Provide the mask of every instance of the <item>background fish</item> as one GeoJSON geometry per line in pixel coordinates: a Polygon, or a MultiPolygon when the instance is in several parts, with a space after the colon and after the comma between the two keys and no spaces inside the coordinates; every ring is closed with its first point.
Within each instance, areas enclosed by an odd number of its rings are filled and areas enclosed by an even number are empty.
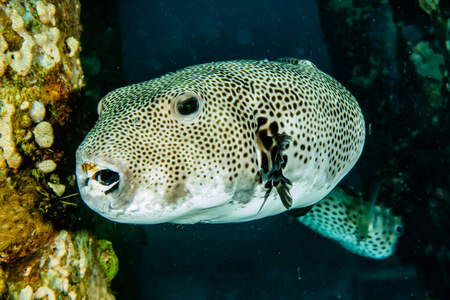
{"type": "Polygon", "coordinates": [[[382,204],[377,205],[374,200],[379,191],[375,190],[370,201],[364,201],[361,195],[353,191],[336,187],[322,200],[315,205],[306,215],[297,218],[301,223],[312,229],[325,237],[335,240],[346,249],[356,254],[372,258],[379,259],[385,258],[393,254],[397,240],[403,232],[403,228],[401,217],[394,216],[389,208],[384,207],[382,204]]]}
{"type": "Polygon", "coordinates": [[[188,67],[152,80],[118,89],[105,96],[98,105],[99,119],[77,150],[77,180],[81,195],[86,204],[105,217],[118,222],[139,223],[160,223],[164,222],[185,223],[206,222],[215,223],[248,221],[277,214],[288,209],[312,205],[324,197],[355,164],[362,151],[365,135],[364,119],[356,100],[342,85],[316,68],[311,62],[294,59],[283,59],[278,62],[245,60],[211,63],[188,67]]]}

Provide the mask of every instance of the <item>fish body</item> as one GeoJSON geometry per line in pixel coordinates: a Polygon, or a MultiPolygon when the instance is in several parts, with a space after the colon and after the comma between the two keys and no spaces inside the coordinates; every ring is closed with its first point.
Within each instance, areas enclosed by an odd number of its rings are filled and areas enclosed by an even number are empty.
{"type": "Polygon", "coordinates": [[[360,107],[351,93],[335,80],[321,71],[309,61],[293,59],[283,59],[278,62],[246,60],[218,62],[191,66],[149,81],[120,88],[107,94],[98,105],[99,119],[76,151],[77,180],[81,196],[88,206],[106,218],[117,222],[150,224],[167,222],[178,223],[217,223],[249,221],[277,214],[288,209],[309,206],[322,199],[354,165],[361,154],[365,137],[364,119],[360,107]]]}
{"type": "Polygon", "coordinates": [[[351,191],[347,191],[339,187],[335,187],[324,199],[318,202],[306,215],[296,218],[303,224],[325,237],[332,239],[351,252],[359,255],[376,259],[381,259],[386,258],[393,254],[395,250],[395,246],[399,237],[403,232],[403,228],[401,217],[393,215],[390,208],[385,207],[372,201],[364,201],[361,195],[351,191]]]}

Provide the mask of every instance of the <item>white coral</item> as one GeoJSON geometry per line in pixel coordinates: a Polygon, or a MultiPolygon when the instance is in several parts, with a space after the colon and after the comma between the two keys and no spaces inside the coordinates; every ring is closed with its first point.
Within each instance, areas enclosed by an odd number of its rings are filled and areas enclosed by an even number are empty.
{"type": "Polygon", "coordinates": [[[48,181],[48,186],[52,189],[57,196],[60,197],[64,194],[66,188],[65,185],[60,184],[56,184],[49,182],[48,181]]]}
{"type": "Polygon", "coordinates": [[[66,43],[70,50],[70,53],[68,55],[69,57],[73,57],[76,53],[79,47],[79,41],[73,37],[71,36],[66,39],[66,43]]]}
{"type": "Polygon", "coordinates": [[[23,38],[22,47],[17,51],[11,52],[7,52],[10,67],[21,76],[27,75],[31,67],[33,56],[32,50],[35,45],[35,43],[32,36],[28,34],[25,28],[25,23],[18,10],[17,9],[8,7],[6,10],[6,14],[10,19],[12,23],[12,28],[19,36],[23,38]]]}
{"type": "Polygon", "coordinates": [[[59,63],[61,59],[59,51],[57,44],[59,39],[60,33],[59,28],[53,27],[40,33],[34,35],[36,43],[40,48],[41,53],[37,58],[40,65],[45,68],[48,69],[52,67],[57,63],[59,63]]]}
{"type": "MultiPolygon", "coordinates": [[[[31,69],[35,63],[47,70],[54,68],[59,64],[62,64],[63,70],[67,76],[73,89],[79,89],[83,84],[83,77],[81,68],[81,64],[78,58],[78,54],[80,50],[79,41],[73,36],[66,37],[67,32],[61,33],[57,26],[57,11],[61,8],[50,3],[46,4],[45,1],[40,0],[36,1],[10,0],[0,5],[0,10],[3,10],[11,22],[11,29],[22,38],[22,43],[20,49],[16,51],[7,51],[12,46],[8,44],[4,27],[0,24],[0,77],[8,70],[8,65],[15,72],[21,76],[25,76],[29,74],[31,69]],[[67,54],[63,53],[63,48],[68,50],[67,54]],[[60,38],[64,35],[64,39],[60,38]]],[[[75,9],[79,10],[79,5],[76,5],[75,9]]]]}
{"type": "MultiPolygon", "coordinates": [[[[44,105],[40,102],[36,100],[32,102],[33,103],[29,112],[29,114],[31,118],[35,123],[39,123],[40,122],[44,119],[46,111],[44,105]]],[[[20,108],[22,109],[22,104],[20,108]]]]}
{"type": "Polygon", "coordinates": [[[31,300],[33,295],[33,290],[28,284],[26,287],[21,290],[19,296],[18,295],[18,300],[31,300]]]}
{"type": "Polygon", "coordinates": [[[50,123],[43,121],[38,124],[33,131],[36,143],[41,147],[44,148],[50,148],[53,143],[54,138],[53,133],[53,129],[50,123]]]}
{"type": "Polygon", "coordinates": [[[37,168],[42,172],[45,173],[49,173],[53,172],[56,168],[57,167],[56,163],[52,160],[46,160],[42,161],[37,164],[37,168]]]}
{"type": "Polygon", "coordinates": [[[6,50],[8,49],[8,45],[3,36],[1,32],[0,33],[0,78],[4,73],[9,63],[9,59],[7,55],[6,54],[6,50]]]}
{"type": "Polygon", "coordinates": [[[56,9],[54,5],[50,3],[46,5],[41,1],[40,0],[36,2],[36,9],[41,22],[45,24],[50,23],[54,26],[56,25],[55,16],[56,9]]]}
{"type": "Polygon", "coordinates": [[[26,14],[21,15],[21,7],[10,3],[5,9],[5,13],[11,21],[11,27],[23,40],[21,47],[18,51],[7,51],[8,45],[0,30],[0,77],[4,74],[8,65],[21,76],[26,76],[30,70],[34,58],[43,67],[47,69],[51,68],[62,60],[61,59],[58,43],[60,36],[60,30],[56,27],[52,27],[46,26],[46,24],[56,26],[55,13],[57,8],[52,4],[45,5],[42,1],[36,1],[36,10],[40,20],[43,24],[41,27],[41,32],[30,35],[25,28],[26,23],[24,17],[29,23],[29,16],[26,14]],[[39,48],[37,54],[35,55],[34,47],[36,44],[39,48]]]}
{"type": "Polygon", "coordinates": [[[0,147],[3,151],[4,154],[0,153],[0,158],[3,156],[7,163],[10,168],[17,169],[20,165],[22,160],[20,155],[16,151],[16,150],[13,138],[13,131],[11,122],[11,118],[15,110],[15,108],[13,104],[2,102],[0,102],[0,147]]]}
{"type": "Polygon", "coordinates": [[[54,292],[49,287],[45,286],[41,286],[36,292],[34,295],[34,298],[39,299],[46,297],[45,299],[50,300],[56,300],[56,297],[54,292]]]}

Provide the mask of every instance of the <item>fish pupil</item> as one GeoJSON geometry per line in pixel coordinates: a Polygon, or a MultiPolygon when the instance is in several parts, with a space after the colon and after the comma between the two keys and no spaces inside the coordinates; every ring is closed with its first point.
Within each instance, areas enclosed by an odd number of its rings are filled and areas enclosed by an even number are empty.
{"type": "Polygon", "coordinates": [[[193,97],[190,98],[185,100],[177,104],[177,108],[179,113],[182,115],[189,115],[194,113],[198,111],[199,107],[199,102],[197,98],[193,97]]]}

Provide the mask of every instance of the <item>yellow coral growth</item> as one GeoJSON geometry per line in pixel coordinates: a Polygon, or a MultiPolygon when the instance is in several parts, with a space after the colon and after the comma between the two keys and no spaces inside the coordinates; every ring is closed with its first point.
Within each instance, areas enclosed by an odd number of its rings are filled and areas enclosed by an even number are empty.
{"type": "Polygon", "coordinates": [[[14,270],[9,270],[8,278],[5,280],[9,294],[12,299],[33,299],[28,295],[33,295],[33,298],[58,299],[94,299],[115,300],[114,296],[109,292],[109,285],[111,278],[108,277],[97,258],[96,251],[98,243],[94,237],[85,231],[76,232],[72,234],[62,229],[57,235],[38,251],[33,259],[25,262],[14,270]]]}
{"type": "Polygon", "coordinates": [[[2,187],[0,191],[0,262],[10,262],[19,258],[26,256],[35,251],[46,242],[53,232],[52,225],[43,221],[40,215],[33,211],[33,207],[38,199],[36,192],[30,191],[25,188],[19,193],[6,187],[2,187]]]}
{"type": "Polygon", "coordinates": [[[70,115],[73,96],[83,86],[83,76],[79,56],[81,49],[79,42],[81,33],[79,0],[0,0],[0,299],[5,292],[13,299],[43,298],[48,299],[114,299],[107,290],[111,275],[105,275],[96,258],[96,240],[86,233],[56,232],[52,223],[44,221],[44,216],[56,223],[65,217],[63,202],[60,198],[67,187],[74,184],[62,167],[65,154],[62,147],[70,115]],[[38,118],[33,108],[37,102],[44,112],[38,118]],[[42,162],[53,161],[53,168],[42,168],[42,162]],[[43,132],[38,131],[44,127],[48,128],[43,132]],[[37,133],[44,133],[44,139],[37,133]]]}

